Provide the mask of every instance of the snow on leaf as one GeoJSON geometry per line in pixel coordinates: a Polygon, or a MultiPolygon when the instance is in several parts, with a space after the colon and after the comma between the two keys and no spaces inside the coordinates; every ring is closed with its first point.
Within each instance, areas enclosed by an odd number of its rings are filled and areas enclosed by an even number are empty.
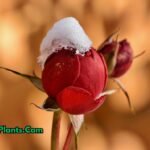
{"type": "Polygon", "coordinates": [[[119,89],[114,89],[112,90],[108,90],[101,93],[95,98],[98,99],[101,97],[111,95],[117,92],[119,89]]]}
{"type": "Polygon", "coordinates": [[[83,114],[81,115],[69,115],[70,120],[74,128],[74,130],[77,136],[77,134],[78,134],[81,127],[84,121],[84,115],[83,114]]]}

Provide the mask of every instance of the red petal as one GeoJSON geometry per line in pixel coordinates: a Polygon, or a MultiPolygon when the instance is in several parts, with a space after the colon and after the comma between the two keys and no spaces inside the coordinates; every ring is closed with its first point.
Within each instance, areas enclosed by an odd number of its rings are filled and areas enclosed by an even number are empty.
{"type": "Polygon", "coordinates": [[[66,88],[58,94],[56,99],[58,104],[61,109],[71,114],[84,114],[92,111],[99,107],[102,103],[104,101],[100,101],[103,99],[96,100],[95,101],[92,95],[92,94],[85,90],[85,89],[72,86],[70,86],[66,88]]]}
{"type": "Polygon", "coordinates": [[[95,107],[92,109],[90,109],[92,110],[88,112],[92,112],[99,108],[105,101],[105,97],[106,98],[104,95],[103,97],[99,97],[101,98],[95,100],[95,107]]]}
{"type": "Polygon", "coordinates": [[[126,73],[128,71],[132,64],[133,60],[133,51],[130,45],[126,40],[122,40],[121,42],[120,40],[120,45],[119,52],[117,58],[117,63],[112,74],[111,73],[111,77],[119,77],[126,73]]]}
{"type": "Polygon", "coordinates": [[[102,92],[106,84],[107,74],[107,68],[105,62],[103,58],[103,56],[99,55],[98,54],[92,47],[91,50],[88,52],[87,52],[85,56],[79,56],[80,66],[80,75],[79,77],[73,85],[79,87],[83,88],[87,90],[93,94],[93,97],[95,97],[100,93],[102,92]]]}
{"type": "Polygon", "coordinates": [[[78,78],[80,69],[79,68],[80,66],[78,58],[74,53],[73,51],[67,50],[61,50],[51,55],[46,62],[45,67],[42,74],[42,78],[43,86],[45,90],[48,94],[50,96],[54,97],[62,90],[66,87],[72,85],[77,78],[78,78]]]}

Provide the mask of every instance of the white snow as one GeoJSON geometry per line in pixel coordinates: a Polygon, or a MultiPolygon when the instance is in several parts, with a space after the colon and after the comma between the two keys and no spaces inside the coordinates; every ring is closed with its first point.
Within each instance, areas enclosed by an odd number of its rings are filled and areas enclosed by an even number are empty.
{"type": "Polygon", "coordinates": [[[75,49],[76,49],[76,54],[79,54],[84,55],[85,52],[89,51],[90,47],[92,46],[92,42],[88,37],[79,23],[75,18],[71,17],[67,17],[67,18],[62,19],[55,23],[51,29],[49,30],[47,34],[44,38],[41,44],[40,49],[41,54],[40,55],[38,59],[38,61],[41,65],[43,69],[44,65],[44,64],[46,60],[52,53],[56,52],[62,48],[66,49],[67,47],[71,47],[75,49]]]}

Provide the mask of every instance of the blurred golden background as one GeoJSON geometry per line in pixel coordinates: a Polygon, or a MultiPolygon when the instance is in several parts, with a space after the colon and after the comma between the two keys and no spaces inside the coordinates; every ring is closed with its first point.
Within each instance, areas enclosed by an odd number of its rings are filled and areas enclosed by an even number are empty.
{"type": "MultiPolygon", "coordinates": [[[[137,112],[136,116],[131,115],[129,110],[127,101],[124,95],[120,92],[108,98],[103,106],[97,111],[86,116],[86,121],[79,136],[79,150],[150,150],[150,92],[149,88],[150,80],[150,36],[150,0],[73,0],[4,0],[0,0],[0,66],[4,66],[30,75],[34,69],[37,75],[41,76],[41,70],[37,63],[37,57],[39,54],[39,49],[40,43],[45,34],[55,21],[68,16],[72,16],[77,18],[93,42],[95,47],[98,47],[103,40],[111,33],[118,28],[120,29],[119,35],[119,39],[126,38],[131,42],[135,55],[143,50],[147,51],[145,55],[135,60],[131,68],[126,75],[120,78],[128,91],[137,112]]],[[[23,127],[28,124],[34,127],[44,127],[44,134],[40,135],[22,135],[0,134],[0,150],[50,150],[50,138],[52,114],[38,109],[29,104],[33,102],[40,105],[47,96],[36,89],[35,89],[30,82],[20,77],[2,70],[0,70],[0,125],[6,124],[9,127],[14,127],[16,126],[23,127]]],[[[110,82],[109,88],[116,87],[113,83],[110,82]]],[[[64,137],[62,135],[62,141],[64,141],[64,137]]]]}

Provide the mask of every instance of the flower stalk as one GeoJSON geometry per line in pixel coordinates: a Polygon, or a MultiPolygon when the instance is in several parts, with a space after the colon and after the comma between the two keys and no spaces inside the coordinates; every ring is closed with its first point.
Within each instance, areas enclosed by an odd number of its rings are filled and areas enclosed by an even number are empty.
{"type": "Polygon", "coordinates": [[[68,150],[70,146],[72,138],[74,131],[72,123],[71,123],[69,127],[68,132],[64,145],[63,150],[68,150]]]}
{"type": "Polygon", "coordinates": [[[59,150],[59,142],[60,130],[61,116],[61,111],[55,111],[53,117],[52,129],[51,142],[51,150],[59,150]]]}

